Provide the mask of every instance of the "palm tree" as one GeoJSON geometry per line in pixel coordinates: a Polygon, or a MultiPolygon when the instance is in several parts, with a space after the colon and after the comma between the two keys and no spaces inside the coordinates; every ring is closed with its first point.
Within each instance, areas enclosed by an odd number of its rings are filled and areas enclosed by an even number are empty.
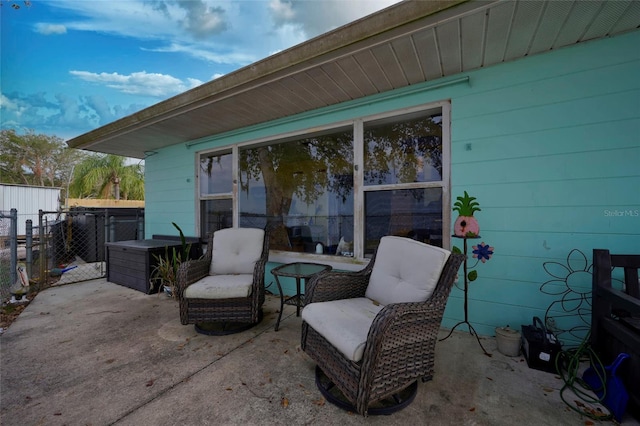
{"type": "Polygon", "coordinates": [[[144,200],[144,174],[143,167],[139,164],[126,165],[126,157],[109,154],[92,156],[76,166],[73,180],[69,188],[70,196],[80,198],[91,198],[144,200]]]}

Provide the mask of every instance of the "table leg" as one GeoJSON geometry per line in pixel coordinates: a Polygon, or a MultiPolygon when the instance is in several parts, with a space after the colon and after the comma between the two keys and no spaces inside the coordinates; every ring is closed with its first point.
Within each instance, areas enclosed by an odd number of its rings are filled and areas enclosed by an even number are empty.
{"type": "Polygon", "coordinates": [[[277,286],[279,291],[280,299],[280,309],[277,321],[275,327],[275,331],[278,331],[279,327],[279,325],[282,315],[284,303],[284,297],[281,285],[279,281],[279,279],[277,275],[275,275],[275,278],[277,286]]]}

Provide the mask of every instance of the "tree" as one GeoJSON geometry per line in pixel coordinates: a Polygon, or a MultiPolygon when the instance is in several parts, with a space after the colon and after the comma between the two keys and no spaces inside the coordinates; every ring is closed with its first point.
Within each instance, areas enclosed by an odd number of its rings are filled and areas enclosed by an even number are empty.
{"type": "Polygon", "coordinates": [[[109,154],[104,155],[91,155],[75,167],[74,177],[69,189],[71,196],[79,198],[91,198],[144,200],[144,168],[139,164],[126,165],[126,157],[109,154]]]}
{"type": "MultiPolygon", "coordinates": [[[[240,151],[241,184],[243,191],[247,189],[250,180],[264,180],[266,191],[266,215],[273,220],[278,220],[288,213],[294,193],[305,203],[313,203],[326,189],[345,198],[353,190],[353,138],[351,130],[324,136],[310,137],[293,142],[269,145],[240,151]]],[[[364,181],[370,184],[403,183],[418,181],[418,165],[430,166],[442,174],[442,153],[441,124],[429,116],[409,121],[404,121],[385,126],[374,131],[365,131],[365,139],[368,152],[365,156],[364,181]]]]}
{"type": "Polygon", "coordinates": [[[369,184],[376,185],[388,183],[406,183],[422,181],[418,174],[426,168],[432,168],[442,177],[442,130],[439,115],[437,121],[430,117],[423,117],[409,121],[398,122],[381,128],[366,130],[364,136],[367,151],[364,157],[364,181],[369,184]]]}
{"type": "MultiPolygon", "coordinates": [[[[274,229],[283,228],[286,217],[289,213],[294,196],[304,203],[313,204],[326,190],[345,199],[353,192],[353,132],[349,130],[326,135],[310,136],[296,141],[262,146],[240,150],[240,184],[243,191],[247,191],[251,180],[264,181],[265,195],[265,209],[268,222],[274,229]]],[[[375,126],[364,132],[365,147],[364,162],[364,180],[367,184],[378,185],[392,183],[422,182],[425,177],[418,175],[428,169],[442,175],[442,132],[440,116],[423,116],[375,126]]],[[[279,246],[285,238],[283,232],[273,232],[272,245],[279,246]]],[[[424,191],[413,191],[413,197],[424,197],[424,191]]],[[[210,173],[212,164],[207,166],[210,173]]]]}
{"type": "Polygon", "coordinates": [[[67,187],[74,165],[83,160],[87,154],[79,150],[68,148],[61,138],[42,134],[36,134],[32,131],[24,135],[19,135],[13,130],[1,130],[0,135],[0,182],[8,183],[54,187],[67,187]]]}
{"type": "Polygon", "coordinates": [[[294,195],[306,204],[311,204],[327,190],[345,198],[353,191],[352,169],[353,165],[353,133],[348,131],[319,136],[313,136],[293,142],[276,144],[243,150],[240,153],[241,187],[244,192],[248,189],[251,180],[264,181],[265,195],[265,208],[268,224],[273,229],[271,242],[274,247],[282,246],[286,240],[285,219],[289,213],[294,195]]]}

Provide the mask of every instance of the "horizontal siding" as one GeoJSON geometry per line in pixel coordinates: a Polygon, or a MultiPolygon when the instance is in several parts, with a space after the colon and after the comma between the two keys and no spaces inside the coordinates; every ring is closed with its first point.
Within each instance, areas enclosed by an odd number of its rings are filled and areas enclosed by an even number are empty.
{"type": "Polygon", "coordinates": [[[195,236],[195,185],[196,179],[195,175],[194,154],[183,145],[178,145],[161,150],[156,154],[146,159],[145,175],[146,187],[145,200],[146,204],[145,221],[145,229],[146,237],[150,238],[153,234],[161,234],[178,235],[177,230],[173,227],[172,222],[176,223],[187,236],[195,236]]]}
{"type": "MultiPolygon", "coordinates": [[[[625,86],[638,88],[638,82],[628,82],[628,66],[637,66],[638,55],[638,33],[631,33],[610,39],[597,41],[566,48],[489,68],[487,72],[481,71],[471,74],[473,90],[455,98],[462,101],[475,98],[488,100],[482,111],[475,110],[472,104],[464,105],[452,113],[460,118],[520,108],[528,103],[543,104],[548,99],[553,101],[558,90],[578,92],[590,91],[603,93],[621,91],[607,89],[607,87],[618,87],[625,91],[625,86]],[[623,81],[611,79],[609,72],[624,76],[623,81]],[[603,76],[580,81],[581,77],[595,74],[603,76]],[[537,100],[528,98],[542,93],[546,96],[537,100]],[[498,96],[492,99],[492,93],[496,95],[506,94],[505,98],[498,96]],[[556,93],[546,90],[556,88],[556,93]],[[510,97],[513,92],[516,96],[510,97]]],[[[573,97],[564,95],[566,99],[573,97]]]]}
{"type": "MultiPolygon", "coordinates": [[[[453,115],[456,120],[481,116],[491,116],[509,111],[517,112],[523,110],[528,110],[538,106],[547,108],[550,104],[561,106],[573,101],[618,93],[623,93],[640,89],[640,79],[630,83],[627,81],[629,68],[636,66],[635,61],[624,57],[625,63],[609,65],[596,65],[600,68],[583,70],[577,68],[575,72],[563,75],[549,76],[543,80],[538,73],[532,80],[506,85],[501,75],[490,75],[485,78],[473,79],[474,94],[457,98],[462,103],[453,115]],[[482,102],[485,106],[480,115],[471,105],[475,102],[482,102]],[[607,81],[607,85],[593,84],[599,81],[607,81]],[[496,88],[496,82],[500,87],[496,88]],[[540,94],[546,95],[541,98],[540,94]]],[[[524,77],[517,68],[518,63],[514,63],[507,66],[514,67],[512,73],[524,77]]]]}
{"type": "MultiPolygon", "coordinates": [[[[272,136],[393,110],[444,100],[451,100],[451,159],[452,201],[465,190],[480,201],[482,210],[476,214],[481,226],[481,240],[495,247],[495,254],[489,262],[475,266],[480,277],[469,288],[469,319],[481,335],[493,335],[495,327],[509,325],[514,328],[530,323],[533,316],[544,317],[547,310],[566,328],[584,325],[579,317],[562,317],[562,306],[557,302],[564,292],[583,301],[589,287],[589,270],[593,248],[607,248],[616,253],[640,252],[640,210],[640,99],[640,31],[579,45],[468,73],[469,81],[431,90],[428,84],[417,84],[401,90],[310,112],[199,141],[191,150],[183,145],[163,149],[146,160],[147,196],[147,233],[175,233],[170,222],[177,221],[187,234],[195,234],[196,198],[194,161],[198,151],[272,136]],[[574,248],[585,254],[587,266],[568,266],[567,257],[574,248]],[[565,279],[554,278],[548,271],[568,271],[565,279]]],[[[462,320],[464,296],[459,282],[448,302],[443,325],[450,327],[462,320]]],[[[292,292],[291,282],[284,282],[284,293],[292,292]]],[[[266,283],[275,281],[268,273],[266,283]]],[[[460,241],[453,238],[452,245],[460,245],[460,241]]]]}
{"type": "MultiPolygon", "coordinates": [[[[452,99],[452,200],[465,190],[477,197],[482,209],[476,216],[480,223],[482,239],[496,248],[493,259],[476,267],[480,278],[469,286],[470,319],[480,334],[492,334],[495,327],[508,324],[514,327],[529,323],[534,315],[544,318],[546,311],[564,328],[584,327],[585,314],[590,308],[590,267],[593,248],[606,248],[619,253],[639,253],[640,221],[640,80],[640,52],[637,48],[640,38],[638,32],[617,38],[586,44],[515,62],[470,75],[474,92],[452,99]],[[574,248],[580,250],[586,258],[580,269],[567,265],[567,257],[574,248]],[[544,267],[545,263],[557,275],[564,270],[566,279],[553,278],[544,267]],[[564,305],[560,302],[564,296],[568,300],[564,305]]],[[[463,294],[457,290],[452,293],[445,323],[451,326],[461,318],[463,294]]],[[[564,341],[576,344],[578,337],[563,334],[564,341]]]]}
{"type": "MultiPolygon", "coordinates": [[[[477,186],[514,182],[519,183],[565,181],[571,182],[582,179],[593,179],[623,177],[628,178],[636,177],[633,169],[636,159],[640,157],[640,147],[611,147],[610,149],[598,151],[588,151],[544,156],[519,157],[509,159],[489,160],[465,165],[474,176],[470,176],[470,183],[477,186]],[[473,170],[474,166],[487,171],[481,174],[481,182],[477,173],[473,170]]],[[[637,201],[627,196],[631,202],[637,201]]]]}
{"type": "Polygon", "coordinates": [[[477,133],[466,139],[454,138],[455,144],[452,148],[455,154],[454,163],[458,165],[489,160],[493,161],[514,159],[526,157],[535,157],[541,160],[557,155],[581,152],[590,152],[605,151],[611,148],[609,141],[615,134],[616,142],[615,149],[637,148],[640,131],[640,120],[636,117],[628,119],[614,119],[552,129],[540,128],[524,133],[501,135],[479,136],[477,133]]]}
{"type": "MultiPolygon", "coordinates": [[[[591,177],[571,180],[571,185],[558,188],[558,179],[552,180],[537,180],[526,182],[496,182],[492,184],[495,190],[483,195],[483,205],[492,206],[483,208],[482,213],[478,213],[479,216],[490,216],[489,209],[518,208],[530,208],[556,206],[574,207],[582,212],[581,208],[609,206],[607,209],[602,209],[602,217],[608,211],[627,207],[633,204],[633,197],[624,192],[614,191],[608,191],[612,187],[618,187],[629,182],[630,176],[620,176],[608,177],[591,177]],[[593,199],[592,194],[601,194],[600,199],[593,199]]],[[[630,154],[638,150],[630,150],[630,154]]],[[[617,171],[614,166],[612,173],[617,171]]],[[[636,180],[631,176],[632,182],[636,180]]]]}
{"type": "MultiPolygon", "coordinates": [[[[464,118],[458,121],[453,117],[452,135],[458,143],[469,140],[499,136],[524,134],[542,129],[555,129],[615,121],[637,118],[636,111],[640,102],[640,89],[632,90],[585,98],[568,100],[547,105],[537,105],[525,108],[507,110],[490,115],[486,115],[464,118]]],[[[455,103],[452,110],[458,105],[455,103]]],[[[533,92],[530,96],[536,96],[533,92]]]]}

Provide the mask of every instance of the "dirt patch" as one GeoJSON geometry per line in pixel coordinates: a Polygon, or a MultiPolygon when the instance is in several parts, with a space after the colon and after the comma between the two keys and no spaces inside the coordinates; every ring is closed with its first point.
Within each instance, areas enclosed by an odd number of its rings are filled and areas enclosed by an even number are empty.
{"type": "Polygon", "coordinates": [[[17,319],[20,314],[26,307],[35,295],[29,295],[27,299],[29,302],[17,304],[8,303],[0,307],[0,329],[5,330],[17,319]]]}
{"type": "Polygon", "coordinates": [[[41,291],[55,285],[60,280],[60,276],[59,277],[51,278],[43,284],[36,284],[32,281],[27,295],[22,297],[27,301],[23,303],[10,303],[6,301],[0,305],[0,335],[4,331],[17,319],[20,314],[37,295],[41,291]]]}
{"type": "Polygon", "coordinates": [[[28,305],[37,295],[42,289],[50,287],[52,285],[46,285],[37,290],[31,290],[27,295],[22,297],[27,301],[22,303],[10,303],[7,301],[0,306],[0,335],[4,331],[15,321],[28,305]]]}

